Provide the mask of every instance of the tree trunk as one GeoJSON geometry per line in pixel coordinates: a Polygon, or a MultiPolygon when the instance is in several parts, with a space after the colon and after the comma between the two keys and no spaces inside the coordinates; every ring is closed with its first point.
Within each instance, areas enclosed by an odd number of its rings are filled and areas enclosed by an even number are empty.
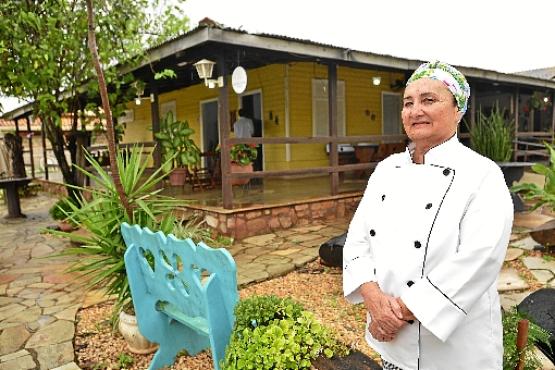
{"type": "Polygon", "coordinates": [[[65,153],[65,144],[62,127],[57,126],[51,117],[40,117],[41,121],[45,122],[44,129],[45,127],[46,134],[51,144],[53,152],[55,156],[62,174],[63,180],[66,185],[68,196],[74,200],[78,200],[79,191],[71,186],[83,185],[77,183],[75,175],[76,171],[67,160],[65,153]]]}
{"type": "Polygon", "coordinates": [[[130,222],[133,222],[133,213],[122,185],[116,160],[116,148],[113,122],[106,84],[97,49],[95,30],[94,16],[92,4],[92,0],[86,0],[88,20],[88,47],[91,52],[93,61],[97,75],[103,110],[104,110],[107,129],[108,146],[109,152],[111,173],[113,177],[115,187],[117,192],[126,212],[130,222]]]}

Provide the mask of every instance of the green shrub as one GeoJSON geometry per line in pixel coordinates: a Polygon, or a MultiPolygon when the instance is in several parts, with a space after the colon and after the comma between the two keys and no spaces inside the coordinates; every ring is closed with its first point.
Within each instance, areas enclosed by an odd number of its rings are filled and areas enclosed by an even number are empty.
{"type": "MultiPolygon", "coordinates": [[[[518,322],[526,318],[514,308],[509,311],[504,313],[503,318],[503,345],[504,349],[503,362],[503,370],[514,370],[519,360],[519,353],[516,347],[516,343],[518,322]]],[[[541,368],[541,363],[533,351],[534,343],[544,342],[549,348],[549,340],[550,334],[529,320],[529,330],[528,341],[525,350],[525,359],[524,370],[535,370],[541,368]]]]}
{"type": "Polygon", "coordinates": [[[323,354],[329,358],[335,355],[344,355],[348,352],[347,348],[336,341],[330,331],[323,326],[315,319],[313,314],[303,309],[301,305],[288,298],[278,298],[274,296],[258,296],[241,301],[236,308],[236,324],[222,364],[223,370],[256,369],[274,369],[278,370],[295,369],[310,369],[312,360],[323,354]]]}
{"type": "Polygon", "coordinates": [[[72,203],[75,207],[75,203],[68,197],[59,199],[49,210],[49,213],[54,220],[63,220],[67,219],[69,215],[73,212],[72,203]]]}
{"type": "Polygon", "coordinates": [[[303,306],[289,298],[281,298],[271,295],[264,296],[254,296],[241,301],[237,306],[235,310],[236,324],[235,322],[236,331],[241,332],[246,328],[253,329],[259,326],[267,326],[272,320],[291,319],[296,320],[304,310],[303,306]]]}

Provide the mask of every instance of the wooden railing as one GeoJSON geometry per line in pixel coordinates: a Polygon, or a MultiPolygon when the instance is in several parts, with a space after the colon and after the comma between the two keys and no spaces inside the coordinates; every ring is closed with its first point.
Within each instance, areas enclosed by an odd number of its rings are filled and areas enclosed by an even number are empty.
{"type": "Polygon", "coordinates": [[[520,158],[526,163],[530,157],[538,157],[544,160],[548,159],[550,155],[543,142],[545,142],[553,144],[553,133],[547,132],[518,132],[514,141],[515,150],[514,153],[514,157],[517,162],[520,158]]]}

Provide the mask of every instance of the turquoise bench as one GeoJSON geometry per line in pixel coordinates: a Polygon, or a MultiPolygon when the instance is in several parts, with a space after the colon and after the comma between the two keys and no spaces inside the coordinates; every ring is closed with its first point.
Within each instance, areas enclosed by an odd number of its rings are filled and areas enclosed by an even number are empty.
{"type": "Polygon", "coordinates": [[[196,244],[190,239],[180,240],[171,235],[167,236],[161,232],[154,233],[150,229],[123,223],[121,229],[127,248],[125,255],[125,264],[140,332],[149,340],[160,345],[148,369],[156,369],[174,364],[176,354],[184,348],[191,356],[207,348],[211,349],[215,369],[220,370],[220,362],[224,357],[234,323],[234,309],[238,300],[236,266],[231,254],[226,249],[213,249],[202,243],[196,244]]]}

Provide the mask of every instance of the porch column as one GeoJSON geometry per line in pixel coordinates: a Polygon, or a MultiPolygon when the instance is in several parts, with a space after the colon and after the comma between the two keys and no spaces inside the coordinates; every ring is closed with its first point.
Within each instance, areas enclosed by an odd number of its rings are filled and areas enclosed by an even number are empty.
{"type": "Polygon", "coordinates": [[[552,131],[551,142],[554,143],[555,141],[555,90],[554,90],[551,95],[552,109],[552,131]]]}
{"type": "Polygon", "coordinates": [[[162,163],[161,152],[161,146],[158,140],[155,135],[156,133],[160,132],[160,122],[159,103],[159,99],[158,88],[156,85],[154,80],[151,80],[151,86],[150,90],[154,97],[154,102],[151,101],[151,111],[152,127],[153,139],[155,146],[153,154],[154,164],[155,168],[160,168],[162,163]]]}
{"type": "Polygon", "coordinates": [[[224,86],[219,88],[219,96],[218,100],[219,104],[219,122],[220,128],[219,132],[220,136],[221,160],[222,187],[223,209],[233,209],[233,195],[230,174],[230,146],[228,142],[230,134],[229,108],[228,95],[228,91],[226,77],[227,72],[225,64],[225,56],[223,52],[218,57],[217,68],[218,66],[218,76],[222,76],[224,79],[224,86]]]}
{"type": "Polygon", "coordinates": [[[470,95],[470,127],[473,128],[474,128],[476,121],[476,89],[474,89],[473,94],[470,95]]]}
{"type": "Polygon", "coordinates": [[[26,119],[28,136],[28,140],[30,156],[30,160],[32,177],[33,179],[35,176],[34,158],[33,155],[33,135],[31,129],[31,125],[29,116],[27,114],[26,119]]]}
{"type": "MultiPolygon", "coordinates": [[[[328,65],[328,101],[329,123],[329,135],[332,139],[337,137],[337,65],[331,61],[328,65]]],[[[329,156],[330,166],[333,167],[334,171],[330,173],[330,179],[331,195],[335,195],[338,194],[339,180],[339,173],[335,171],[338,165],[338,157],[337,142],[334,141],[330,143],[330,151],[329,156]]]]}
{"type": "Polygon", "coordinates": [[[43,162],[45,174],[45,179],[49,181],[48,164],[47,158],[46,139],[46,129],[45,124],[41,118],[41,137],[43,156],[43,162]]]}
{"type": "Polygon", "coordinates": [[[520,100],[519,93],[519,88],[517,87],[515,92],[514,103],[514,138],[513,157],[514,161],[518,161],[517,153],[518,147],[518,142],[517,144],[518,139],[519,121],[519,98],[520,100]]]}

